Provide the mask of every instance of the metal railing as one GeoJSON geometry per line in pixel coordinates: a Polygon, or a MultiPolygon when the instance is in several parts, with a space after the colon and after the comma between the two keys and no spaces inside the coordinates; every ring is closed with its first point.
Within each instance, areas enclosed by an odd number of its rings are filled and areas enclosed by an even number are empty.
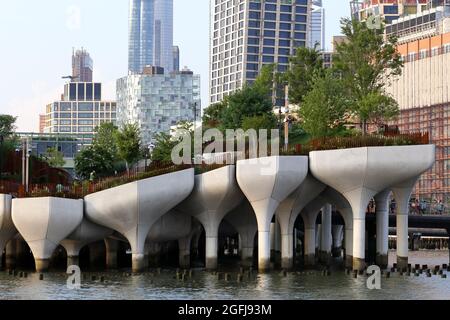
{"type": "Polygon", "coordinates": [[[116,187],[129,183],[153,177],[171,173],[191,168],[191,165],[177,165],[162,163],[154,163],[144,172],[136,172],[126,173],[122,175],[110,177],[94,181],[85,181],[81,182],[77,181],[69,185],[57,184],[30,184],[27,192],[23,185],[15,182],[5,181],[0,181],[0,194],[10,194],[15,197],[20,198],[47,197],[54,197],[74,199],[82,199],[87,195],[116,187]]]}

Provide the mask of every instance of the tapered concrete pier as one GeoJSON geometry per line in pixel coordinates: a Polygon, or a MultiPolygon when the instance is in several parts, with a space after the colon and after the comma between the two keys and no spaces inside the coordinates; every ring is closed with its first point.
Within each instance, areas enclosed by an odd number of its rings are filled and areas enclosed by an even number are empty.
{"type": "Polygon", "coordinates": [[[244,196],[238,186],[236,180],[236,168],[233,164],[225,167],[202,174],[195,177],[195,186],[190,196],[177,207],[177,210],[191,215],[199,221],[203,225],[206,235],[206,258],[205,265],[206,269],[211,270],[217,269],[218,265],[217,259],[218,255],[218,238],[219,226],[226,214],[238,206],[244,198],[244,196]]]}
{"type": "Polygon", "coordinates": [[[133,272],[141,272],[146,269],[145,247],[145,243],[150,230],[154,223],[165,214],[182,201],[191,193],[194,185],[194,169],[189,169],[138,181],[90,195],[85,198],[85,208],[86,216],[92,221],[98,224],[117,231],[124,235],[130,243],[132,250],[132,268],[133,272]]]}
{"type": "Polygon", "coordinates": [[[330,204],[326,204],[322,209],[321,237],[320,247],[319,254],[319,260],[322,264],[329,265],[331,261],[332,237],[332,207],[330,204]]]}
{"type": "Polygon", "coordinates": [[[280,224],[282,240],[282,268],[285,270],[289,270],[293,268],[294,264],[294,249],[293,245],[294,239],[294,225],[300,213],[306,205],[315,199],[326,187],[326,186],[310,175],[308,175],[300,186],[285,200],[281,202],[276,212],[277,217],[280,224]]]}
{"type": "Polygon", "coordinates": [[[253,207],[258,223],[258,263],[260,272],[264,272],[270,269],[270,224],[275,213],[280,203],[284,201],[289,195],[297,189],[307,176],[308,170],[308,157],[277,157],[270,157],[238,161],[237,166],[237,179],[240,187],[253,207]]]}
{"type": "Polygon", "coordinates": [[[49,262],[54,251],[60,242],[71,234],[80,224],[83,218],[83,200],[74,200],[48,197],[48,198],[13,199],[12,204],[12,219],[17,229],[29,246],[33,254],[37,272],[44,272],[48,270],[49,262]]]}
{"type": "Polygon", "coordinates": [[[12,220],[11,211],[12,198],[10,195],[0,194],[0,270],[2,267],[2,258],[3,252],[7,244],[17,233],[17,231],[12,220]]]}
{"type": "Polygon", "coordinates": [[[239,234],[241,262],[243,267],[251,267],[253,264],[253,253],[255,237],[257,232],[257,221],[253,209],[248,201],[245,199],[240,205],[226,216],[225,220],[231,224],[239,234]]]}
{"type": "Polygon", "coordinates": [[[68,259],[67,266],[75,265],[79,265],[79,253],[82,248],[87,245],[103,239],[113,234],[113,230],[100,226],[91,222],[86,219],[83,219],[80,225],[65,239],[59,243],[66,249],[68,259]]]}
{"type": "Polygon", "coordinates": [[[365,267],[365,218],[368,202],[377,194],[391,186],[398,184],[417,176],[430,168],[434,164],[435,150],[435,145],[420,145],[414,146],[372,147],[310,152],[310,168],[312,173],[317,179],[339,191],[348,201],[352,207],[353,219],[353,269],[362,271],[365,267]]]}
{"type": "Polygon", "coordinates": [[[389,248],[388,244],[389,238],[389,203],[391,191],[389,190],[385,190],[375,196],[376,210],[376,263],[380,268],[385,269],[388,267],[388,252],[389,248]]]}

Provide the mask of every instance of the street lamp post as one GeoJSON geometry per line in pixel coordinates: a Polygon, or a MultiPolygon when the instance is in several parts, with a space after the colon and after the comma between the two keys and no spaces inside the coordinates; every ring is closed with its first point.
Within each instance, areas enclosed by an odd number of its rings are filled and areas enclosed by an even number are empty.
{"type": "Polygon", "coordinates": [[[2,135],[0,135],[0,152],[1,150],[0,157],[0,181],[3,176],[3,160],[4,154],[3,150],[4,136],[2,135]]]}
{"type": "Polygon", "coordinates": [[[31,152],[31,147],[30,142],[28,137],[22,139],[22,185],[25,187],[25,191],[28,192],[29,190],[29,167],[31,152]]]}

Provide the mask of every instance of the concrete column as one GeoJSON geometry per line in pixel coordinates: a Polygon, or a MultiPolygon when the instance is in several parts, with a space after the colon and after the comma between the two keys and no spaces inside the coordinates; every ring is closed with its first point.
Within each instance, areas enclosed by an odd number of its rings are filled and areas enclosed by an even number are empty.
{"type": "Polygon", "coordinates": [[[354,225],[353,238],[353,269],[360,271],[365,269],[365,217],[361,218],[354,218],[353,225],[354,225]]]}
{"type": "Polygon", "coordinates": [[[316,254],[318,254],[320,249],[321,237],[321,225],[317,224],[315,227],[315,250],[316,254]]]}
{"type": "Polygon", "coordinates": [[[15,239],[11,239],[6,245],[5,256],[5,268],[8,269],[15,269],[17,264],[16,253],[16,243],[15,239]]]}
{"type": "MultiPolygon", "coordinates": [[[[65,248],[67,256],[67,267],[74,265],[77,266],[79,265],[79,253],[81,249],[82,244],[80,242],[76,241],[64,240],[62,246],[65,248]]],[[[91,248],[90,246],[89,250],[90,256],[91,254],[91,248]]]]}
{"type": "Polygon", "coordinates": [[[23,266],[26,260],[27,254],[27,249],[29,250],[25,242],[22,237],[18,236],[16,239],[16,263],[19,268],[23,266]]]}
{"type": "Polygon", "coordinates": [[[342,253],[343,232],[344,226],[340,225],[333,225],[332,228],[333,243],[332,250],[332,257],[337,258],[341,257],[342,253]]]}
{"type": "Polygon", "coordinates": [[[388,267],[388,255],[389,223],[389,202],[391,191],[389,190],[385,190],[377,195],[375,198],[376,206],[376,263],[380,268],[385,269],[388,267]]]}
{"type": "Polygon", "coordinates": [[[119,241],[114,239],[108,238],[104,239],[106,251],[106,268],[110,270],[112,270],[117,269],[118,265],[118,249],[119,241]]]}
{"type": "Polygon", "coordinates": [[[330,263],[332,243],[332,208],[330,204],[326,204],[322,209],[322,214],[321,235],[321,239],[319,253],[319,260],[320,262],[328,265],[330,263]]]}
{"type": "Polygon", "coordinates": [[[282,269],[288,270],[292,269],[294,265],[293,256],[294,249],[293,246],[294,241],[294,237],[292,233],[288,233],[286,234],[282,234],[281,238],[282,258],[282,269]]]}
{"type": "Polygon", "coordinates": [[[89,245],[89,256],[90,268],[98,268],[98,267],[103,265],[105,261],[105,247],[103,242],[97,242],[89,245]]]}
{"type": "Polygon", "coordinates": [[[190,251],[191,239],[191,235],[188,235],[190,236],[178,240],[179,246],[179,264],[180,268],[182,268],[186,269],[190,268],[190,251]]]}
{"type": "Polygon", "coordinates": [[[397,265],[399,269],[404,269],[408,267],[408,252],[409,254],[408,245],[408,229],[409,207],[409,203],[412,191],[419,177],[415,177],[396,186],[392,188],[396,202],[397,227],[397,265]]]}
{"type": "Polygon", "coordinates": [[[147,242],[146,244],[147,260],[147,265],[152,268],[155,268],[160,266],[161,245],[160,243],[151,242],[147,242]]]}
{"type": "Polygon", "coordinates": [[[348,228],[346,224],[344,237],[345,239],[345,267],[348,268],[352,268],[353,264],[353,222],[352,225],[348,228]]]}
{"type": "Polygon", "coordinates": [[[365,228],[366,216],[367,207],[370,200],[374,197],[376,193],[368,189],[364,188],[359,188],[347,193],[346,197],[351,206],[353,215],[353,270],[361,271],[365,269],[366,265],[365,260],[366,238],[366,232],[365,228]]]}
{"type": "Polygon", "coordinates": [[[218,267],[218,231],[220,222],[215,221],[211,221],[208,225],[204,225],[206,233],[206,238],[205,249],[206,255],[205,268],[208,270],[216,270],[218,267]]]}
{"type": "Polygon", "coordinates": [[[192,243],[192,254],[194,258],[198,258],[199,252],[198,245],[199,247],[199,241],[202,234],[203,229],[199,230],[201,231],[195,233],[191,241],[192,243]]]}
{"type": "Polygon", "coordinates": [[[305,236],[304,234],[305,242],[305,255],[304,253],[305,259],[305,267],[311,267],[315,266],[315,262],[316,242],[316,230],[315,226],[311,227],[307,227],[305,224],[305,236]]]}
{"type": "Polygon", "coordinates": [[[251,267],[253,264],[254,239],[256,232],[257,231],[252,229],[248,232],[243,232],[239,234],[241,262],[242,266],[247,267],[251,267]]]}

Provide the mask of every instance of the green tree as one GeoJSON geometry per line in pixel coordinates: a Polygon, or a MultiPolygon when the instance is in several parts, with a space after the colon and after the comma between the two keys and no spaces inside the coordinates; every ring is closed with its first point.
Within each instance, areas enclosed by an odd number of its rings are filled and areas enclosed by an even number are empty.
{"type": "Polygon", "coordinates": [[[125,124],[115,135],[115,139],[119,158],[126,162],[126,167],[127,171],[129,174],[130,166],[134,164],[139,160],[140,156],[140,132],[139,128],[137,124],[125,124]]]}
{"type": "Polygon", "coordinates": [[[296,55],[290,58],[290,62],[291,66],[290,69],[285,76],[289,86],[289,99],[291,103],[301,105],[305,96],[311,89],[313,76],[324,73],[323,60],[320,52],[315,49],[301,47],[296,50],[296,55]]]}
{"type": "Polygon", "coordinates": [[[386,94],[385,89],[395,77],[401,75],[403,65],[400,54],[396,50],[397,41],[396,37],[389,37],[385,42],[383,29],[369,29],[365,23],[345,18],[341,20],[342,33],[348,40],[336,45],[336,53],[333,58],[334,68],[342,78],[351,109],[358,117],[365,135],[367,129],[367,125],[381,119],[388,120],[398,113],[398,104],[386,94]]]}
{"type": "Polygon", "coordinates": [[[327,71],[322,75],[318,74],[314,76],[311,83],[313,89],[305,95],[303,104],[300,113],[303,123],[304,130],[313,138],[328,136],[333,134],[342,129],[343,121],[347,108],[347,100],[344,93],[344,89],[342,81],[335,77],[331,71],[327,71]]]}
{"type": "Polygon", "coordinates": [[[256,116],[248,117],[244,118],[242,122],[242,129],[246,131],[250,129],[255,129],[258,133],[260,129],[265,129],[269,130],[278,128],[277,127],[277,121],[276,117],[273,113],[271,114],[265,114],[260,116],[256,116]]]}
{"type": "Polygon", "coordinates": [[[178,141],[171,138],[171,136],[165,133],[161,133],[157,135],[156,136],[156,140],[155,147],[152,152],[151,157],[152,161],[161,162],[171,162],[171,156],[173,148],[178,144],[178,141]]]}
{"type": "Polygon", "coordinates": [[[110,152],[100,147],[90,146],[83,149],[76,155],[75,160],[75,172],[81,179],[86,180],[90,179],[92,173],[94,173],[94,177],[102,177],[112,175],[114,171],[114,166],[115,160],[112,156],[110,152]]]}
{"type": "Polygon", "coordinates": [[[5,138],[10,136],[16,129],[15,123],[17,119],[17,118],[10,115],[0,115],[0,136],[2,136],[5,138]]]}
{"type": "Polygon", "coordinates": [[[222,112],[221,126],[221,130],[242,128],[242,122],[244,118],[267,115],[273,112],[271,99],[267,95],[261,94],[260,88],[258,87],[246,85],[242,89],[237,91],[228,97],[228,107],[222,112]]]}
{"type": "Polygon", "coordinates": [[[45,161],[52,167],[56,168],[60,168],[64,166],[65,165],[64,154],[56,149],[57,148],[48,148],[46,153],[44,157],[45,161]]]}
{"type": "Polygon", "coordinates": [[[275,70],[277,64],[271,64],[267,65],[264,65],[261,69],[258,76],[255,80],[252,86],[255,90],[259,90],[261,94],[267,95],[271,98],[275,88],[279,82],[280,76],[275,70]]]}
{"type": "Polygon", "coordinates": [[[117,146],[116,142],[115,137],[118,131],[117,127],[111,123],[104,123],[95,129],[95,134],[93,144],[95,147],[100,148],[110,153],[112,158],[117,158],[117,146]]]}
{"type": "Polygon", "coordinates": [[[203,124],[203,126],[210,128],[216,127],[219,126],[222,120],[222,116],[224,111],[228,106],[227,96],[222,101],[214,104],[212,104],[207,108],[204,110],[204,114],[202,118],[203,124]]]}

